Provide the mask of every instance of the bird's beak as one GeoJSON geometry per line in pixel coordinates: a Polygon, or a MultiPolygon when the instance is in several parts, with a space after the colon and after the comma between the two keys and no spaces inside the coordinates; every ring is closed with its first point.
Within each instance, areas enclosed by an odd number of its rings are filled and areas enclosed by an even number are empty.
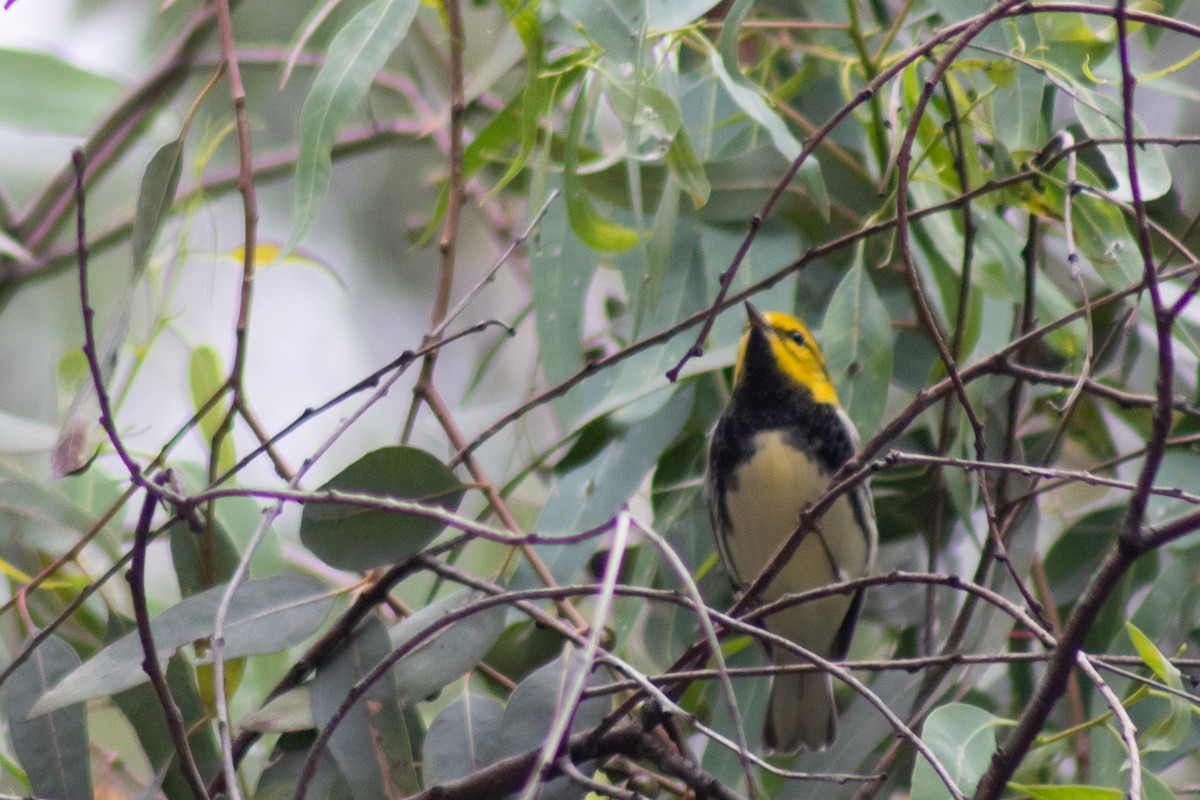
{"type": "Polygon", "coordinates": [[[748,301],[744,303],[747,313],[749,326],[764,334],[770,329],[770,325],[766,318],[748,301]]]}

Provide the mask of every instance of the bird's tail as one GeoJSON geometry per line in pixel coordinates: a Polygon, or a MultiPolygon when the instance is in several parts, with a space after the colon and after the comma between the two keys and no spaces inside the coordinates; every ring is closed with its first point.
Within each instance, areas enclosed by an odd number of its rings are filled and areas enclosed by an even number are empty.
{"type": "Polygon", "coordinates": [[[812,750],[823,750],[836,739],[836,713],[830,676],[823,672],[776,674],[771,687],[763,739],[766,748],[777,753],[794,753],[802,747],[812,750]]]}

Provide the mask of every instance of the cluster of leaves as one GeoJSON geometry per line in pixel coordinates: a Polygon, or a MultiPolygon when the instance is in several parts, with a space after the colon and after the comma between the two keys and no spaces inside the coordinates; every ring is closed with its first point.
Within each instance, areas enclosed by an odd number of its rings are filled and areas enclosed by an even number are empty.
{"type": "MultiPolygon", "coordinates": [[[[287,12],[218,0],[198,8],[170,2],[156,19],[158,66],[128,85],[31,50],[1,51],[0,114],[5,125],[83,138],[78,155],[33,190],[22,210],[0,207],[0,293],[8,313],[47,291],[84,335],[58,365],[63,402],[54,443],[0,459],[0,540],[10,596],[3,619],[6,783],[39,797],[82,798],[115,785],[144,796],[377,797],[798,797],[907,792],[914,797],[1172,797],[1200,773],[1187,644],[1200,632],[1196,401],[1200,355],[1193,187],[1173,167],[1200,139],[1172,129],[1158,107],[1190,99],[1200,26],[1176,18],[1182,3],[1091,6],[1074,3],[812,0],[806,4],[647,0],[417,4],[416,0],[337,0],[287,12]],[[795,310],[812,324],[864,449],[835,479],[834,493],[872,478],[882,549],[848,671],[838,677],[843,733],[830,751],[768,761],[755,754],[767,680],[753,625],[720,613],[734,602],[715,557],[700,489],[706,434],[728,395],[728,369],[748,296],[761,307],[795,310]],[[408,323],[411,351],[334,393],[318,368],[304,413],[272,431],[253,406],[254,284],[266,263],[309,259],[338,189],[337,175],[365,152],[378,164],[436,162],[432,181],[402,187],[421,222],[389,221],[391,252],[437,252],[437,277],[428,324],[408,323]],[[191,418],[176,431],[147,442],[128,398],[176,394],[171,378],[143,365],[176,358],[164,332],[204,301],[178,289],[205,251],[201,219],[235,190],[240,193],[239,290],[226,359],[207,341],[186,356],[191,418]],[[328,463],[361,416],[418,367],[402,443],[328,463]],[[521,293],[513,314],[458,331],[450,299],[503,309],[496,274],[521,293]],[[461,401],[447,402],[443,347],[479,340],[461,401]],[[505,251],[468,293],[459,254],[479,244],[505,251]],[[537,348],[529,386],[510,379],[515,347],[537,348]],[[438,446],[412,447],[413,422],[428,411],[438,446]],[[190,432],[205,443],[201,464],[175,450],[190,432]],[[295,429],[321,430],[319,446],[295,450],[295,429]],[[106,325],[98,332],[90,293],[102,284],[106,325]],[[290,221],[259,234],[260,208],[290,221]],[[277,522],[285,505],[301,505],[298,526],[277,522]],[[147,570],[145,557],[163,551],[171,569],[147,570]],[[157,150],[142,141],[178,120],[157,150]],[[291,206],[264,191],[285,180],[291,206]],[[306,491],[310,468],[330,477],[306,491]]],[[[0,157],[0,181],[21,167],[0,157]]]]}

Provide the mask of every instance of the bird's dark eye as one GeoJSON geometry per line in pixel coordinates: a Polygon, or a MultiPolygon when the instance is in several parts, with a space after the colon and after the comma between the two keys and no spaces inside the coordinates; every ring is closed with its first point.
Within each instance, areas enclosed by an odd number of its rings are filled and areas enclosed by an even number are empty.
{"type": "Polygon", "coordinates": [[[803,333],[799,331],[792,331],[788,334],[792,340],[799,345],[804,347],[808,346],[803,333]]]}

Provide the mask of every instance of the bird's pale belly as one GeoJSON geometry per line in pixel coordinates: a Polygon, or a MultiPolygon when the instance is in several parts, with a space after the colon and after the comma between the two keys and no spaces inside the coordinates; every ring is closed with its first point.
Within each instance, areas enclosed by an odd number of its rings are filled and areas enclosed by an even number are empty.
{"type": "MultiPolygon", "coordinates": [[[[741,582],[751,582],[786,537],[797,528],[800,511],[822,495],[831,478],[801,453],[785,444],[779,431],[758,434],[754,456],[736,470],[733,490],[726,494],[726,508],[736,535],[729,537],[728,552],[741,582]]],[[[848,499],[842,495],[818,522],[818,528],[809,532],[787,564],[763,594],[763,601],[772,601],[785,594],[805,591],[865,574],[869,547],[848,499]]],[[[764,621],[768,629],[816,652],[827,653],[853,598],[847,593],[793,607],[790,611],[764,621]]]]}

